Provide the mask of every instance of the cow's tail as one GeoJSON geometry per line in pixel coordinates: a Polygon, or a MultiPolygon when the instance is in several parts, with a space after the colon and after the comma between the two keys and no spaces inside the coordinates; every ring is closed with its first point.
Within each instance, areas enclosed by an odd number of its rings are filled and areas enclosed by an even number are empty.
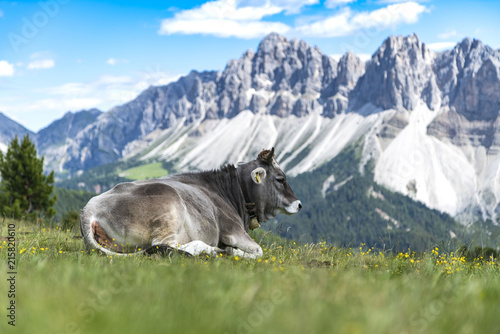
{"type": "Polygon", "coordinates": [[[145,250],[128,253],[123,251],[122,247],[114,244],[105,231],[93,215],[86,214],[84,209],[81,216],[80,228],[84,243],[88,251],[97,250],[107,255],[116,256],[128,256],[144,254],[145,250]]]}

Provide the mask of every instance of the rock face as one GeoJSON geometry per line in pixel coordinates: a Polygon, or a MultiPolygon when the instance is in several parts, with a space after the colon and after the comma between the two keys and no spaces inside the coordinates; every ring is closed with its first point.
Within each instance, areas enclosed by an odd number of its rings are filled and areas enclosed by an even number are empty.
{"type": "Polygon", "coordinates": [[[500,53],[477,40],[473,40],[466,38],[459,44],[455,46],[452,50],[444,52],[437,60],[434,67],[437,74],[437,83],[443,95],[443,105],[448,105],[469,120],[483,120],[488,121],[497,118],[500,107],[500,97],[498,93],[500,88],[500,75],[499,71],[500,63],[500,53]]]}
{"type": "MultiPolygon", "coordinates": [[[[296,39],[290,41],[273,32],[262,40],[256,52],[250,50],[244,53],[241,58],[229,61],[223,72],[193,72],[166,86],[149,88],[131,102],[114,108],[108,112],[98,115],[94,122],[74,136],[66,136],[71,139],[66,153],[60,151],[56,154],[49,147],[54,145],[57,140],[62,141],[64,136],[59,134],[53,139],[49,139],[48,130],[43,133],[39,145],[45,153],[50,154],[49,160],[65,161],[59,168],[72,171],[83,170],[119,159],[130,152],[134,146],[131,142],[144,139],[151,132],[207,120],[231,119],[243,111],[248,110],[255,114],[269,114],[284,118],[293,115],[300,117],[314,113],[320,113],[329,118],[347,110],[349,93],[355,87],[357,80],[364,74],[365,64],[352,53],[348,53],[341,58],[339,64],[332,58],[322,53],[318,48],[296,39]]],[[[57,124],[67,122],[64,116],[57,124]]]]}
{"type": "Polygon", "coordinates": [[[86,169],[106,163],[115,161],[123,156],[122,152],[129,143],[142,138],[156,129],[168,128],[202,119],[207,115],[216,115],[216,105],[214,104],[215,80],[218,76],[218,72],[206,72],[200,73],[193,71],[187,76],[180,79],[174,84],[161,87],[151,87],[139,95],[135,100],[99,115],[95,121],[77,134],[70,144],[67,151],[69,157],[63,165],[63,169],[76,170],[86,169]]]}
{"type": "Polygon", "coordinates": [[[321,97],[325,100],[323,114],[327,117],[333,117],[338,114],[347,110],[349,99],[349,95],[356,85],[360,77],[362,77],[365,72],[365,64],[356,56],[351,51],[341,57],[337,66],[337,77],[333,80],[329,81],[326,87],[322,91],[321,97]]]}
{"type": "Polygon", "coordinates": [[[369,102],[384,110],[389,109],[399,109],[414,110],[419,101],[424,101],[431,110],[439,101],[439,91],[436,84],[436,77],[431,67],[436,55],[421,42],[415,34],[405,38],[392,36],[387,39],[372,57],[371,61],[367,66],[365,75],[360,80],[352,95],[352,108],[357,109],[369,102]]]}
{"type": "Polygon", "coordinates": [[[472,214],[495,218],[500,212],[500,119],[500,52],[467,37],[451,50],[437,54],[429,49],[415,36],[392,36],[386,39],[368,62],[364,63],[352,53],[346,53],[338,62],[303,41],[291,40],[273,33],[263,39],[255,52],[249,50],[238,59],[230,60],[223,72],[192,72],[169,85],[149,88],[132,101],[104,113],[96,111],[66,115],[37,135],[38,144],[47,164],[57,171],[75,172],[133,156],[171,161],[180,169],[216,168],[219,164],[250,159],[263,148],[276,146],[281,164],[292,176],[315,168],[334,157],[349,144],[364,143],[361,171],[370,159],[375,161],[374,179],[381,184],[419,200],[431,207],[457,215],[472,214]]]}
{"type": "Polygon", "coordinates": [[[0,151],[5,151],[13,138],[17,135],[20,140],[23,136],[27,134],[33,139],[36,135],[34,133],[23,127],[23,126],[7,117],[2,113],[0,111],[0,151]]]}
{"type": "Polygon", "coordinates": [[[85,110],[74,113],[68,112],[60,119],[55,121],[45,128],[39,131],[36,136],[37,145],[37,149],[43,151],[51,146],[65,145],[68,138],[74,138],[89,125],[95,122],[98,116],[102,114],[102,111],[95,109],[85,110]]]}
{"type": "Polygon", "coordinates": [[[442,107],[448,107],[449,111],[436,118],[428,127],[428,134],[444,140],[450,140],[453,144],[461,146],[470,145],[477,147],[482,146],[490,150],[494,150],[495,154],[499,152],[500,136],[498,132],[498,119],[500,108],[500,52],[484,45],[480,41],[467,38],[451,50],[443,53],[436,61],[434,69],[437,74],[437,82],[442,94],[442,107]]]}
{"type": "Polygon", "coordinates": [[[285,117],[293,114],[299,117],[308,114],[319,107],[318,99],[319,95],[327,98],[334,95],[338,91],[338,87],[333,88],[338,71],[337,64],[335,60],[321,53],[318,48],[314,48],[302,41],[296,39],[289,41],[280,35],[272,33],[262,40],[256,53],[249,50],[239,59],[230,61],[217,84],[219,117],[233,117],[242,111],[247,109],[255,113],[269,113],[281,117],[285,117]]]}

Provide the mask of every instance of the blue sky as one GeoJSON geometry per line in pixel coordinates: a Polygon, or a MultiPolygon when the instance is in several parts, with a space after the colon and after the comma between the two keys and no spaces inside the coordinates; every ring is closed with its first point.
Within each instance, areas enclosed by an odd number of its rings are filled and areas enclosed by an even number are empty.
{"type": "Polygon", "coordinates": [[[192,70],[223,70],[228,59],[239,58],[246,49],[256,49],[260,40],[268,33],[275,31],[289,38],[299,38],[319,47],[323,52],[336,58],[350,50],[366,60],[376,50],[387,36],[417,34],[422,41],[437,51],[450,48],[465,37],[477,38],[494,48],[500,48],[500,1],[467,1],[437,0],[415,1],[393,0],[275,0],[157,1],[112,1],[39,0],[35,1],[0,1],[0,34],[2,41],[0,52],[0,111],[34,131],[41,129],[66,112],[96,107],[104,111],[131,100],[149,86],[165,84],[192,70]]]}

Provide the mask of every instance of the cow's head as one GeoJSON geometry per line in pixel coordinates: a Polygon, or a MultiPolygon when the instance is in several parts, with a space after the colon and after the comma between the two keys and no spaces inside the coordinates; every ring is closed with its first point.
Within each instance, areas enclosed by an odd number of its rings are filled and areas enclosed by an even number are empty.
{"type": "Polygon", "coordinates": [[[246,164],[240,165],[240,171],[243,175],[240,174],[245,183],[244,191],[247,191],[246,197],[255,203],[256,214],[259,222],[264,222],[282,213],[290,215],[296,213],[302,208],[302,204],[295,195],[287,181],[285,174],[278,164],[274,156],[274,147],[270,150],[264,150],[258,155],[257,159],[246,164]]]}

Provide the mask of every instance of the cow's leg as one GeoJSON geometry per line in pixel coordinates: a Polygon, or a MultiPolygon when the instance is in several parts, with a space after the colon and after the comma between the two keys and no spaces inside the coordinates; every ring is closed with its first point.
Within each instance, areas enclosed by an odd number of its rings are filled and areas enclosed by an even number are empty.
{"type": "Polygon", "coordinates": [[[230,247],[230,248],[225,251],[233,255],[240,256],[244,258],[248,258],[253,259],[262,257],[263,253],[262,249],[246,232],[242,230],[237,233],[233,233],[229,235],[221,237],[221,242],[230,247]]]}
{"type": "Polygon", "coordinates": [[[189,253],[193,255],[199,255],[204,253],[211,256],[215,256],[223,251],[219,249],[219,248],[211,246],[200,240],[195,240],[183,245],[177,245],[176,249],[189,253]]]}

